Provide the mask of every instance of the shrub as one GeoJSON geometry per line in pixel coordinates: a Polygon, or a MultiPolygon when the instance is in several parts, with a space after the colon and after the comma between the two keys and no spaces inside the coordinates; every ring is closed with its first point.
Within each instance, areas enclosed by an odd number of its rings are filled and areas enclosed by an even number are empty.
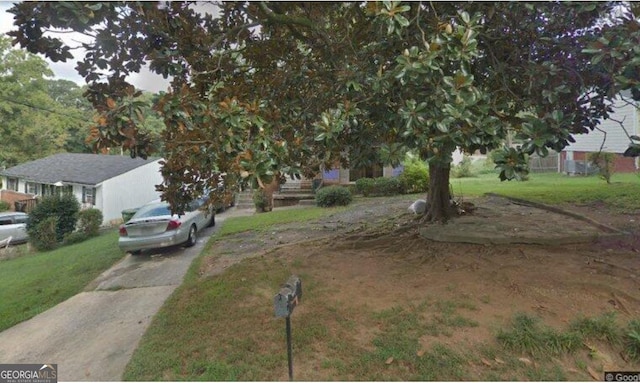
{"type": "Polygon", "coordinates": [[[94,208],[83,210],[78,213],[77,231],[84,233],[89,237],[96,236],[98,235],[100,226],[101,226],[103,219],[103,215],[101,211],[94,208]]]}
{"type": "Polygon", "coordinates": [[[472,171],[472,161],[469,155],[464,155],[462,161],[452,169],[451,175],[455,178],[460,178],[473,177],[474,175],[472,171]]]}
{"type": "Polygon", "coordinates": [[[316,202],[317,206],[323,207],[342,206],[346,206],[352,201],[352,197],[351,193],[347,188],[335,185],[321,188],[316,192],[316,202]]]}
{"type": "Polygon", "coordinates": [[[398,177],[380,177],[374,179],[374,191],[375,195],[384,196],[391,196],[399,194],[403,194],[404,190],[403,184],[398,177]]]}
{"type": "Polygon", "coordinates": [[[379,177],[377,178],[361,178],[356,181],[356,188],[364,197],[373,196],[390,196],[400,194],[404,192],[403,182],[397,177],[379,177]]]}
{"type": "Polygon", "coordinates": [[[356,179],[355,186],[357,193],[364,195],[365,197],[369,196],[371,192],[373,189],[373,185],[374,183],[373,178],[361,178],[357,180],[356,179]]]}
{"type": "Polygon", "coordinates": [[[253,196],[253,201],[257,212],[264,212],[267,210],[268,204],[267,198],[265,193],[263,189],[258,189],[254,191],[253,196]]]}
{"type": "Polygon", "coordinates": [[[416,157],[408,157],[406,161],[403,163],[404,169],[400,176],[399,176],[406,193],[420,193],[427,192],[429,187],[429,172],[427,164],[416,157]]]}
{"type": "Polygon", "coordinates": [[[602,152],[596,152],[592,153],[587,153],[587,160],[594,164],[598,168],[598,172],[599,176],[603,179],[609,184],[611,176],[614,172],[614,165],[616,156],[614,153],[602,152]]]}
{"type": "Polygon", "coordinates": [[[54,239],[58,242],[62,242],[64,235],[74,231],[76,227],[77,217],[80,207],[76,197],[70,194],[56,195],[44,197],[29,214],[29,221],[27,225],[27,230],[31,238],[32,232],[37,230],[39,224],[49,218],[52,217],[56,218],[56,225],[54,239]]]}
{"type": "Polygon", "coordinates": [[[5,201],[0,201],[0,212],[2,212],[10,210],[10,206],[11,207],[9,203],[5,201]]]}
{"type": "Polygon", "coordinates": [[[76,232],[67,233],[64,238],[63,240],[63,244],[65,245],[69,245],[79,243],[84,241],[90,238],[90,236],[88,233],[81,231],[74,231],[76,232]]]}
{"type": "Polygon", "coordinates": [[[56,235],[58,224],[58,218],[54,216],[50,216],[40,221],[34,226],[33,226],[28,230],[30,243],[38,250],[43,251],[51,250],[56,248],[58,243],[56,235]]]}

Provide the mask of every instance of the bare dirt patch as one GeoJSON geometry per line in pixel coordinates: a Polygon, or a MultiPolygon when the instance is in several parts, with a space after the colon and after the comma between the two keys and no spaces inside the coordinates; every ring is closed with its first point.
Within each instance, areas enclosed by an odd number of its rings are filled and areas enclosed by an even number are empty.
{"type": "MultiPolygon", "coordinates": [[[[495,343],[495,333],[520,312],[540,317],[544,323],[555,328],[566,328],[569,322],[580,317],[591,317],[614,311],[622,324],[640,316],[640,214],[621,214],[609,211],[603,206],[567,206],[562,207],[626,232],[612,236],[588,221],[494,198],[473,200],[478,207],[475,216],[458,219],[448,225],[432,227],[443,235],[453,233],[461,239],[479,233],[484,237],[509,237],[516,233],[518,238],[547,238],[536,243],[484,244],[440,242],[425,238],[423,226],[406,210],[414,197],[357,200],[352,209],[316,221],[277,226],[265,233],[239,233],[216,243],[202,264],[201,276],[217,275],[231,265],[249,257],[270,256],[286,261],[294,272],[312,276],[314,283],[322,285],[322,295],[306,297],[308,305],[315,299],[333,300],[338,304],[351,304],[379,311],[402,305],[427,305],[426,311],[434,322],[452,320],[435,315],[443,312],[442,303],[450,302],[462,319],[472,321],[474,325],[448,326],[449,330],[421,336],[420,342],[425,349],[437,344],[444,344],[458,350],[467,350],[473,346],[495,343]],[[559,239],[568,237],[584,239],[573,244],[559,239]],[[334,295],[330,292],[349,292],[349,296],[334,295]]],[[[583,364],[575,362],[580,357],[558,360],[570,379],[591,379],[588,370],[638,370],[640,366],[624,359],[618,352],[604,346],[599,350],[607,358],[593,359],[585,347],[583,364]]],[[[469,366],[474,375],[468,379],[488,379],[484,373],[499,363],[479,356],[469,366]]],[[[322,380],[332,379],[309,364],[296,379],[322,380]]],[[[363,328],[355,330],[357,341],[367,347],[377,330],[363,328]]]]}

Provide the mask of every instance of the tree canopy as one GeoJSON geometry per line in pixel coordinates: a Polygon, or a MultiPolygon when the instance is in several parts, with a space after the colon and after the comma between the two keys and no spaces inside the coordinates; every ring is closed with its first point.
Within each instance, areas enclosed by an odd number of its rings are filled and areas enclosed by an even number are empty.
{"type": "Polygon", "coordinates": [[[42,58],[18,49],[11,49],[10,39],[0,36],[0,122],[0,135],[1,139],[0,152],[0,166],[7,167],[62,151],[85,151],[89,148],[84,142],[91,114],[91,108],[83,97],[81,88],[73,82],[48,78],[54,75],[42,58]]]}
{"type": "Polygon", "coordinates": [[[96,149],[120,146],[141,157],[153,152],[157,142],[141,125],[142,95],[125,78],[148,62],[150,69],[171,79],[171,91],[160,96],[153,106],[165,122],[162,138],[165,154],[163,196],[176,210],[217,184],[219,174],[226,173],[228,183],[253,181],[262,184],[282,175],[310,175],[337,164],[356,166],[375,162],[398,163],[409,149],[430,163],[429,220],[446,220],[449,214],[449,169],[456,146],[467,152],[496,150],[501,180],[514,179],[527,172],[523,155],[561,149],[573,141],[573,135],[590,132],[610,112],[609,101],[625,88],[638,93],[638,8],[621,3],[583,2],[488,3],[392,2],[353,3],[257,2],[214,2],[208,11],[192,2],[24,2],[9,10],[15,15],[14,43],[55,60],[72,59],[72,47],[45,32],[49,30],[72,30],[95,36],[94,43],[82,44],[86,52],[76,68],[88,83],[87,98],[100,114],[91,132],[96,149]],[[503,147],[502,142],[509,131],[525,143],[516,148],[503,147]]]}

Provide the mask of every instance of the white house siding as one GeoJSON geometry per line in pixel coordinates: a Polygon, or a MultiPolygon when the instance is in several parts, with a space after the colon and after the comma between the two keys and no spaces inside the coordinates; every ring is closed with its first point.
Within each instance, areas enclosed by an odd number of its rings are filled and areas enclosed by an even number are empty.
{"type": "MultiPolygon", "coordinates": [[[[608,119],[602,121],[598,128],[606,132],[606,140],[602,149],[604,152],[623,153],[628,148],[630,141],[619,123],[608,119]]],[[[614,112],[610,116],[618,121],[622,121],[626,130],[629,135],[638,135],[639,131],[639,121],[638,112],[635,106],[618,101],[614,105],[614,112]]],[[[571,152],[595,152],[599,151],[605,137],[603,132],[597,129],[586,134],[574,135],[576,142],[567,147],[564,151],[571,152]]]]}
{"type": "Polygon", "coordinates": [[[159,159],[158,161],[147,164],[134,169],[128,172],[107,180],[97,186],[96,207],[102,211],[105,224],[121,218],[121,214],[122,210],[138,207],[160,197],[160,193],[155,190],[155,185],[162,183],[162,177],[160,171],[159,159]]]}

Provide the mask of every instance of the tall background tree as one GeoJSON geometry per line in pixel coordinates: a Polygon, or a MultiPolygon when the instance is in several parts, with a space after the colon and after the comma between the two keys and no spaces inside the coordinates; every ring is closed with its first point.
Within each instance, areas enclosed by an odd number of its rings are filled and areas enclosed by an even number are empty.
{"type": "Polygon", "coordinates": [[[58,118],[48,118],[52,115],[49,111],[54,105],[47,92],[47,82],[44,77],[52,75],[45,61],[39,57],[17,49],[11,49],[10,40],[0,36],[0,122],[0,135],[2,142],[0,146],[0,166],[11,166],[23,161],[35,158],[39,153],[48,154],[62,150],[65,138],[62,126],[58,118]]]}
{"type": "Polygon", "coordinates": [[[76,84],[70,81],[52,79],[53,73],[42,58],[19,49],[12,49],[9,38],[0,35],[0,166],[7,167],[62,151],[83,152],[89,151],[90,147],[85,142],[89,125],[93,111],[87,100],[82,96],[83,90],[76,84]]]}
{"type": "Polygon", "coordinates": [[[212,12],[197,11],[193,2],[159,2],[29,3],[16,4],[10,11],[15,14],[14,43],[55,60],[71,59],[70,47],[44,33],[48,30],[72,30],[95,36],[95,42],[84,46],[87,52],[76,69],[88,81],[87,97],[99,114],[91,133],[96,149],[122,146],[134,155],[146,156],[154,150],[155,139],[143,126],[141,93],[128,83],[125,77],[149,62],[150,69],[171,79],[171,91],[156,99],[155,108],[166,123],[162,135],[165,153],[163,195],[177,210],[218,182],[218,173],[227,172],[231,184],[242,179],[264,184],[285,174],[311,174],[338,163],[354,166],[380,161],[397,164],[407,150],[413,150],[430,164],[429,220],[445,221],[449,216],[449,173],[452,153],[456,146],[467,152],[497,149],[510,131],[524,143],[518,148],[502,148],[497,157],[501,180],[515,179],[526,171],[523,154],[561,149],[573,140],[573,135],[590,131],[609,112],[607,104],[618,88],[610,85],[613,73],[627,65],[628,57],[616,58],[621,63],[606,74],[594,61],[594,44],[603,37],[602,19],[613,19],[617,28],[637,28],[636,8],[612,3],[443,3],[435,2],[329,3],[219,2],[212,12]],[[623,8],[626,17],[615,16],[611,10],[623,8]]]}

